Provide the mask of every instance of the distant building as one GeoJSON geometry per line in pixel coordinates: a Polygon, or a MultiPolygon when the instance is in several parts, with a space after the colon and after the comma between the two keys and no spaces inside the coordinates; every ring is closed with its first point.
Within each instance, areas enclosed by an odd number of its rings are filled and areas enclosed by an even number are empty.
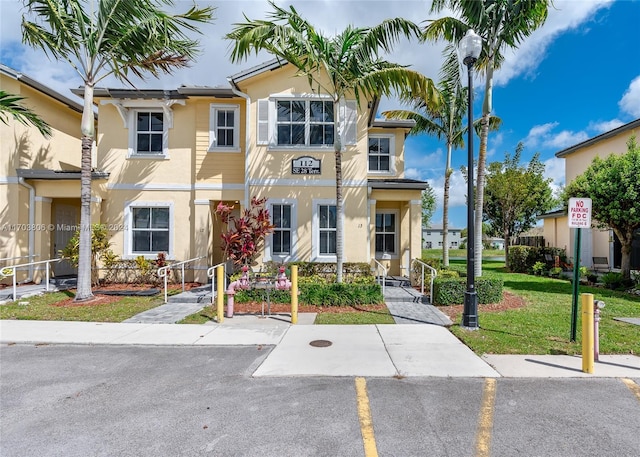
{"type": "MultiPolygon", "coordinates": [[[[443,246],[443,231],[442,224],[435,224],[429,228],[423,228],[423,248],[430,249],[439,248],[443,246]]],[[[447,239],[449,244],[449,248],[458,249],[463,242],[461,234],[462,229],[449,226],[447,239]]]]}

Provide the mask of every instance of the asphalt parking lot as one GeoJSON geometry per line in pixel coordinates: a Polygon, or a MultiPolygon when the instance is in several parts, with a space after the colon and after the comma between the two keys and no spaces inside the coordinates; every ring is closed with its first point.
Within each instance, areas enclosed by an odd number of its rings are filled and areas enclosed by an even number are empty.
{"type": "Polygon", "coordinates": [[[224,347],[171,347],[36,345],[17,344],[0,346],[0,386],[1,416],[0,455],[6,457],[19,456],[272,456],[511,456],[515,455],[542,456],[636,456],[640,445],[640,379],[599,378],[595,379],[433,378],[273,377],[251,377],[273,348],[269,346],[224,347]]]}

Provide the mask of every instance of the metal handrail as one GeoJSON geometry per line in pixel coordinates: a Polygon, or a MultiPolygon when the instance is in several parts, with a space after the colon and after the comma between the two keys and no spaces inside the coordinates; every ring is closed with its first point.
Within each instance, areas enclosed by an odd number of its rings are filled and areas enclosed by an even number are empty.
{"type": "Polygon", "coordinates": [[[414,259],[413,262],[418,262],[421,266],[421,273],[420,277],[421,289],[421,294],[424,295],[424,271],[425,267],[429,269],[431,278],[430,283],[430,300],[433,304],[433,285],[434,281],[437,276],[437,270],[431,266],[422,261],[418,259],[414,259]]]}
{"type": "Polygon", "coordinates": [[[186,264],[205,258],[207,256],[201,256],[194,258],[161,267],[157,270],[157,274],[159,278],[164,278],[164,302],[167,303],[168,301],[168,275],[167,273],[169,269],[173,269],[179,266],[181,267],[182,293],[185,291],[184,268],[186,264]]]}
{"type": "Polygon", "coordinates": [[[212,304],[215,296],[216,296],[215,291],[215,285],[216,281],[214,279],[215,273],[217,268],[221,266],[224,268],[224,285],[222,293],[227,289],[226,263],[227,262],[222,262],[211,267],[207,271],[207,277],[211,279],[211,290],[212,304]]]}
{"type": "Polygon", "coordinates": [[[33,255],[16,256],[18,257],[4,258],[0,259],[0,262],[12,260],[15,260],[24,258],[39,257],[39,255],[37,254],[31,254],[33,255]]]}
{"type": "Polygon", "coordinates": [[[13,292],[12,295],[14,302],[17,298],[17,283],[16,272],[17,268],[30,266],[40,264],[46,264],[45,270],[46,276],[45,290],[48,292],[49,290],[49,278],[50,280],[49,264],[63,260],[64,259],[59,258],[57,259],[51,259],[42,261],[38,261],[15,265],[0,268],[0,275],[4,278],[8,277],[12,277],[13,292]]]}
{"type": "Polygon", "coordinates": [[[382,289],[383,297],[385,293],[386,279],[388,271],[386,267],[379,262],[374,258],[372,258],[372,259],[376,266],[376,273],[380,273],[379,272],[381,268],[383,272],[382,279],[382,289]]]}

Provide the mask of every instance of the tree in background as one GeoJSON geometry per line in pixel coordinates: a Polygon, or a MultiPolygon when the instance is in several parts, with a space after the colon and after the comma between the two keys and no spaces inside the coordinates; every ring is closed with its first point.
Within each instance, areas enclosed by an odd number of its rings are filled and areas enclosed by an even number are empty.
{"type": "Polygon", "coordinates": [[[505,267],[509,269],[509,247],[515,238],[535,225],[537,221],[537,216],[550,210],[555,205],[550,184],[552,180],[544,178],[544,164],[540,162],[537,152],[526,167],[520,164],[521,155],[524,148],[523,144],[519,143],[512,158],[507,152],[503,162],[491,162],[487,169],[486,195],[484,213],[484,217],[489,223],[493,232],[501,235],[505,244],[505,267]]]}
{"type": "Polygon", "coordinates": [[[493,75],[495,70],[499,69],[504,59],[503,52],[509,48],[516,48],[526,38],[543,25],[547,17],[549,0],[433,0],[430,12],[440,12],[445,9],[449,10],[457,17],[447,17],[431,21],[424,31],[423,38],[430,40],[443,39],[456,46],[469,29],[473,29],[483,40],[483,49],[475,66],[485,77],[485,87],[482,113],[476,184],[475,219],[475,276],[482,276],[482,224],[485,178],[485,168],[488,138],[492,108],[493,75]]]}
{"type": "Polygon", "coordinates": [[[42,135],[46,138],[51,137],[52,132],[51,127],[34,112],[20,103],[26,98],[21,96],[10,94],[0,89],[0,121],[7,125],[8,125],[8,121],[7,116],[11,116],[16,120],[24,125],[28,125],[30,124],[37,128],[42,135]]]}
{"type": "Polygon", "coordinates": [[[634,135],[627,141],[627,153],[622,155],[610,155],[604,159],[596,157],[588,168],[565,188],[563,199],[566,203],[570,197],[587,198],[592,198],[592,218],[597,227],[606,229],[611,228],[621,242],[621,272],[626,280],[630,279],[631,252],[634,233],[640,229],[640,147],[637,143],[634,135]]]}
{"type": "MultiPolygon", "coordinates": [[[[299,15],[292,5],[286,10],[269,1],[273,11],[268,14],[268,20],[251,20],[245,16],[246,22],[234,25],[233,30],[226,37],[234,42],[231,57],[232,62],[240,62],[254,53],[264,50],[296,67],[300,75],[307,78],[311,87],[317,95],[323,93],[330,96],[336,105],[354,95],[359,104],[362,98],[369,100],[396,92],[408,91],[420,95],[431,104],[439,103],[439,96],[431,80],[418,73],[403,66],[391,63],[378,57],[381,51],[388,53],[400,38],[418,37],[421,29],[412,22],[399,18],[385,20],[380,24],[366,28],[348,27],[333,37],[326,37],[310,23],[299,15]]],[[[334,121],[338,131],[333,140],[336,170],[336,243],[337,283],[342,282],[343,268],[343,228],[342,159],[345,119],[339,119],[339,110],[334,109],[334,121]]]]}
{"type": "Polygon", "coordinates": [[[421,194],[422,218],[422,228],[429,228],[431,224],[431,219],[436,209],[436,200],[434,190],[429,184],[428,186],[421,194]]]}
{"type": "Polygon", "coordinates": [[[91,152],[95,136],[94,113],[94,87],[107,76],[115,76],[118,80],[132,84],[129,78],[130,73],[141,78],[148,74],[156,77],[161,73],[171,73],[174,69],[187,66],[197,53],[198,42],[188,37],[187,32],[198,32],[195,24],[208,22],[212,19],[213,7],[198,9],[195,5],[183,14],[170,15],[159,8],[163,6],[172,7],[173,0],[101,0],[97,1],[75,0],[24,0],[27,13],[22,20],[23,41],[33,47],[42,49],[49,58],[67,61],[82,79],[84,86],[84,105],[81,124],[82,145],[81,160],[81,211],[76,302],[92,299],[91,278],[91,152]],[[35,22],[28,21],[27,16],[35,16],[35,22]]]}

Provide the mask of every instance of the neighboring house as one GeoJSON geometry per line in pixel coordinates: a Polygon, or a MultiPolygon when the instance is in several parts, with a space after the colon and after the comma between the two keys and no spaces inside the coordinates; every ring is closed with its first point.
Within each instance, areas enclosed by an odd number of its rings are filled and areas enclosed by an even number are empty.
{"type": "MultiPolygon", "coordinates": [[[[58,257],[58,250],[65,247],[79,221],[80,191],[80,161],[81,151],[80,128],[82,105],[52,90],[33,79],[0,63],[0,87],[3,91],[25,97],[23,104],[30,108],[52,127],[52,136],[46,140],[32,125],[25,126],[8,115],[8,126],[0,122],[0,259],[13,259],[0,261],[0,266],[28,262],[29,257],[37,261],[58,257]]],[[[74,273],[69,263],[61,262],[53,265],[54,272],[59,275],[74,273]]],[[[100,200],[100,183],[108,174],[95,173],[95,200],[100,200]]],[[[34,274],[39,275],[43,266],[39,265],[29,271],[21,271],[17,278],[23,280],[34,274]]]]}
{"type": "MultiPolygon", "coordinates": [[[[556,157],[565,158],[565,179],[567,184],[572,181],[586,170],[596,156],[604,158],[611,154],[621,155],[627,152],[627,140],[634,135],[640,138],[640,118],[629,123],[565,149],[556,153],[556,157]]],[[[602,230],[594,228],[582,229],[580,261],[582,266],[592,267],[592,257],[606,257],[612,267],[619,268],[621,257],[621,245],[612,230],[602,230]]],[[[548,246],[556,247],[565,249],[569,258],[574,259],[575,242],[574,238],[576,229],[569,229],[566,211],[559,210],[540,216],[544,223],[544,238],[548,246]]],[[[640,231],[637,231],[633,243],[631,262],[631,269],[640,269],[640,231]]]]}
{"type": "MultiPolygon", "coordinates": [[[[422,228],[423,248],[428,249],[435,249],[443,247],[443,231],[442,224],[434,224],[429,228],[422,228]]],[[[449,227],[448,230],[448,239],[449,247],[453,249],[459,249],[463,241],[461,234],[462,229],[449,227]]]]}
{"type": "MultiPolygon", "coordinates": [[[[421,193],[428,183],[404,178],[404,140],[414,121],[391,121],[374,119],[378,101],[347,99],[335,105],[327,96],[313,94],[306,77],[299,77],[291,65],[271,61],[230,77],[228,87],[179,87],[173,90],[149,90],[96,88],[94,95],[99,112],[92,223],[105,223],[111,234],[112,251],[127,260],[141,255],[151,259],[165,251],[169,260],[183,260],[204,256],[206,260],[198,262],[194,279],[205,283],[207,267],[224,261],[220,246],[220,235],[225,228],[214,212],[219,202],[235,205],[237,213],[248,206],[251,197],[266,197],[276,232],[269,236],[259,261],[297,261],[336,262],[335,164],[333,142],[336,135],[343,135],[344,261],[371,263],[374,258],[384,262],[392,275],[407,274],[411,259],[421,257],[421,193]]],[[[14,163],[5,167],[19,179],[34,187],[36,203],[41,196],[51,205],[60,200],[79,210],[79,181],[67,180],[76,187],[60,186],[62,181],[45,180],[54,175],[55,166],[27,167],[14,163]],[[27,169],[16,174],[15,169],[27,169]]],[[[51,210],[36,207],[36,221],[52,221],[51,210]]],[[[67,150],[79,161],[81,143],[67,150]]],[[[27,214],[25,203],[14,202],[10,206],[27,214]]],[[[71,129],[79,132],[80,114],[71,129]]],[[[20,191],[28,198],[25,186],[20,191]]]]}

